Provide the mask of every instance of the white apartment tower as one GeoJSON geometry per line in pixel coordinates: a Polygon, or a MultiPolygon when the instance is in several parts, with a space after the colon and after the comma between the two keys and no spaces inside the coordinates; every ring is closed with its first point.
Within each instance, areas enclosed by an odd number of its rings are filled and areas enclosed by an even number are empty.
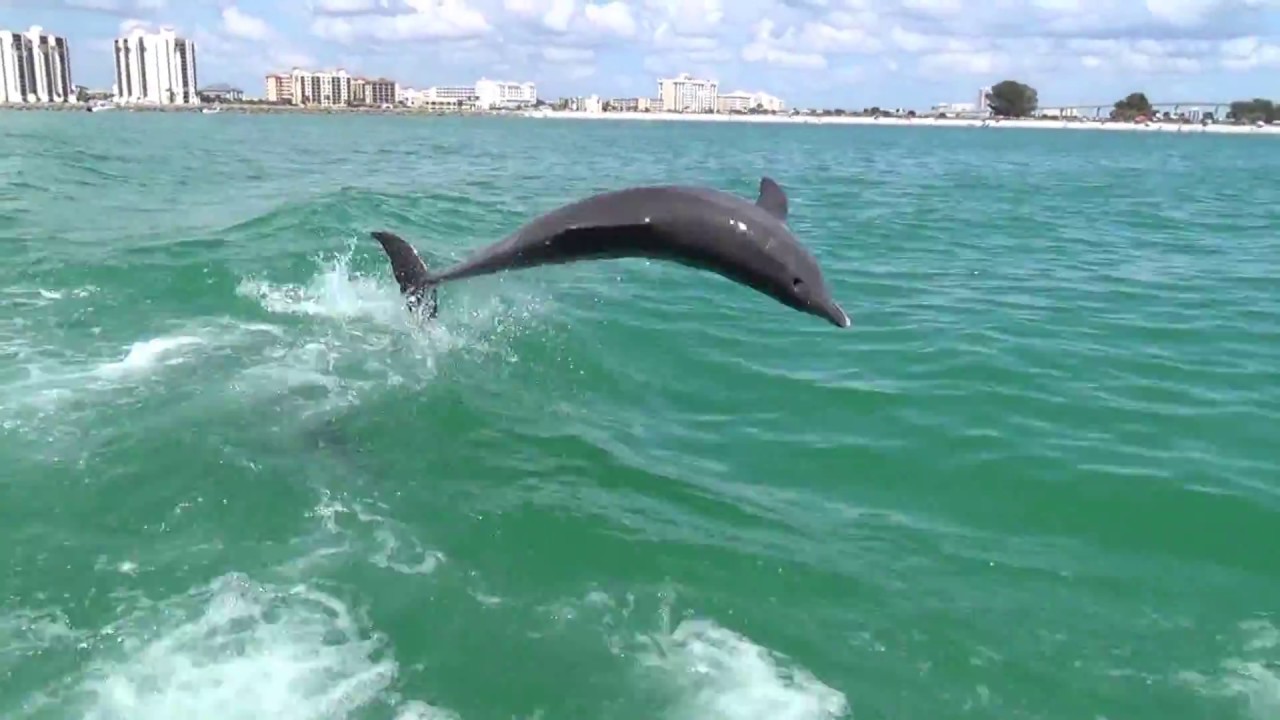
{"type": "Polygon", "coordinates": [[[683,112],[702,113],[715,112],[717,108],[718,86],[717,81],[692,78],[688,73],[682,73],[674,78],[664,78],[659,80],[658,87],[662,112],[683,112]]]}
{"type": "Polygon", "coordinates": [[[352,100],[352,77],[343,69],[315,72],[295,68],[290,72],[291,84],[291,102],[295,105],[318,105],[323,107],[336,106],[342,107],[350,105],[352,100]]]}
{"type": "Polygon", "coordinates": [[[172,104],[189,105],[199,104],[197,78],[196,49],[193,41],[177,37],[171,29],[165,28],[155,32],[147,32],[139,28],[114,41],[115,69],[115,98],[122,103],[172,104]]]}
{"type": "Polygon", "coordinates": [[[44,33],[40,27],[33,27],[24,33],[0,30],[0,103],[53,103],[74,101],[76,94],[72,82],[68,44],[65,38],[44,33]]]}

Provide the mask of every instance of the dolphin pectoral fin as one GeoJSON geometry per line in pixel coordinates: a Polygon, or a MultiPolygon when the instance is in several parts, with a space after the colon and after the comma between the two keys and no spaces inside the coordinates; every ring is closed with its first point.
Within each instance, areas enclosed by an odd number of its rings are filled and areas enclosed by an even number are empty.
{"type": "Polygon", "coordinates": [[[425,304],[428,318],[435,318],[437,311],[437,296],[435,284],[431,281],[427,267],[413,247],[406,241],[393,233],[385,231],[375,231],[371,235],[379,241],[390,262],[401,293],[412,310],[416,310],[425,304]]]}
{"type": "Polygon", "coordinates": [[[769,177],[765,176],[760,179],[759,194],[756,204],[780,220],[785,222],[788,215],[788,201],[785,193],[777,183],[769,177]]]}

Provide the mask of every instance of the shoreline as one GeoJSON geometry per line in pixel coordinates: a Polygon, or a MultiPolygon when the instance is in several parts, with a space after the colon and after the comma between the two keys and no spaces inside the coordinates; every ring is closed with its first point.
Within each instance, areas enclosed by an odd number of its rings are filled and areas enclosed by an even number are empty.
{"type": "MultiPolygon", "coordinates": [[[[372,115],[464,116],[511,116],[516,113],[473,110],[455,111],[444,111],[405,107],[386,108],[359,106],[304,106],[239,103],[208,103],[197,105],[107,104],[106,112],[178,113],[201,114],[204,109],[217,109],[219,114],[284,114],[339,115],[363,114],[372,115]]],[[[91,103],[0,103],[0,111],[37,112],[88,112],[91,103]]]]}
{"type": "Polygon", "coordinates": [[[848,116],[730,115],[709,114],[705,115],[670,113],[606,113],[523,111],[516,114],[533,119],[566,119],[668,122],[713,122],[814,125],[840,125],[948,128],[1075,130],[1082,131],[1155,132],[1178,134],[1207,134],[1280,135],[1280,125],[1257,126],[1222,123],[1203,125],[1199,123],[1157,122],[1142,124],[1127,122],[1048,119],[988,119],[883,116],[879,117],[848,116]]]}
{"type": "MultiPolygon", "coordinates": [[[[1036,129],[1129,132],[1153,132],[1182,134],[1280,135],[1280,125],[1242,125],[1219,123],[1205,125],[1189,122],[1153,122],[1143,124],[1105,120],[939,118],[935,117],[860,116],[686,114],[658,112],[616,112],[600,113],[540,110],[493,111],[479,110],[430,110],[410,107],[304,106],[227,103],[194,105],[113,105],[107,110],[116,112],[201,113],[203,109],[218,108],[220,114],[386,115],[436,117],[515,117],[538,120],[549,119],[636,122],[690,122],[907,127],[1001,129],[1036,129]]],[[[22,104],[0,104],[0,110],[22,111],[87,112],[89,103],[26,103],[22,104]]]]}

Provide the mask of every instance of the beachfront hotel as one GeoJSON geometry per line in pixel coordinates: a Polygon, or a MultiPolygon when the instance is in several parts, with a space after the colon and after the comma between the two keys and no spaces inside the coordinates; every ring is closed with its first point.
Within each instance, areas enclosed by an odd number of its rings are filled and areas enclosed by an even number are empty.
{"type": "MultiPolygon", "coordinates": [[[[444,85],[418,89],[402,87],[390,80],[352,80],[351,103],[381,106],[396,104],[435,112],[526,108],[535,105],[538,99],[536,84],[531,82],[509,82],[482,78],[472,85],[444,85]]],[[[299,89],[290,84],[288,75],[267,75],[267,99],[271,102],[291,102],[295,104],[308,104],[299,89]]]]}
{"type": "Polygon", "coordinates": [[[498,81],[482,78],[476,82],[474,92],[476,98],[477,106],[483,109],[512,109],[528,107],[535,105],[537,101],[537,92],[535,83],[531,82],[520,83],[516,82],[498,81]]]}
{"type": "Polygon", "coordinates": [[[682,73],[674,78],[663,78],[658,81],[659,98],[661,99],[661,111],[668,112],[714,113],[717,109],[718,84],[716,80],[697,79],[692,77],[687,73],[682,73]]]}
{"type": "Polygon", "coordinates": [[[197,81],[196,47],[193,41],[178,37],[172,29],[163,28],[153,33],[136,27],[131,33],[114,41],[115,71],[114,96],[117,102],[128,104],[195,105],[200,103],[197,81]]]}
{"type": "Polygon", "coordinates": [[[716,111],[722,113],[742,113],[754,110],[766,112],[780,112],[785,110],[785,104],[781,99],[763,92],[750,93],[741,90],[717,96],[716,111]]]}
{"type": "Polygon", "coordinates": [[[274,74],[266,76],[266,95],[269,102],[285,103],[297,106],[317,106],[326,107],[351,105],[353,97],[353,79],[346,70],[340,69],[314,72],[295,68],[291,72],[274,74]]]}
{"type": "Polygon", "coordinates": [[[357,106],[388,106],[397,104],[401,89],[395,81],[383,78],[372,79],[352,76],[344,69],[312,71],[295,68],[290,72],[265,75],[266,96],[267,102],[305,106],[336,107],[357,106]]]}
{"type": "Polygon", "coordinates": [[[435,86],[424,89],[405,88],[399,93],[398,102],[405,106],[431,112],[450,112],[475,110],[477,105],[474,86],[435,86]]]}
{"type": "Polygon", "coordinates": [[[64,37],[44,33],[42,28],[35,26],[23,33],[0,30],[0,103],[62,103],[74,101],[76,94],[72,82],[68,43],[64,37]]]}
{"type": "Polygon", "coordinates": [[[286,72],[267,75],[265,79],[266,100],[272,103],[293,104],[293,89],[292,76],[286,72]]]}
{"type": "Polygon", "coordinates": [[[391,106],[396,104],[399,92],[398,84],[394,81],[384,78],[371,79],[363,78],[352,79],[351,96],[352,104],[382,107],[391,106]]]}
{"type": "Polygon", "coordinates": [[[649,98],[645,97],[626,97],[624,98],[613,98],[608,101],[609,109],[614,112],[649,112],[653,110],[662,108],[660,99],[649,98]]]}

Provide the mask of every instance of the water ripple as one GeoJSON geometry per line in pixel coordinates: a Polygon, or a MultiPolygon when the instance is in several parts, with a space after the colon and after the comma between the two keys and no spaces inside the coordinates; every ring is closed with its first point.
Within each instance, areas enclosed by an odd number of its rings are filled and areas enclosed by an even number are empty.
{"type": "Polygon", "coordinates": [[[0,136],[0,392],[0,544],[9,549],[0,614],[0,667],[16,685],[0,702],[5,717],[129,716],[448,717],[761,717],[1260,718],[1277,705],[1273,612],[1280,600],[1280,465],[1271,430],[1280,424],[1280,252],[1275,183],[1205,183],[1203,177],[1274,177],[1280,160],[1249,139],[1116,134],[386,117],[217,116],[124,113],[10,113],[0,136]],[[422,328],[411,322],[371,230],[386,228],[408,237],[432,266],[453,262],[538,213],[591,192],[639,183],[704,182],[751,198],[767,173],[790,193],[792,229],[811,247],[855,325],[842,332],[711,274],[641,259],[590,263],[471,280],[443,287],[441,322],[422,328]]]}

